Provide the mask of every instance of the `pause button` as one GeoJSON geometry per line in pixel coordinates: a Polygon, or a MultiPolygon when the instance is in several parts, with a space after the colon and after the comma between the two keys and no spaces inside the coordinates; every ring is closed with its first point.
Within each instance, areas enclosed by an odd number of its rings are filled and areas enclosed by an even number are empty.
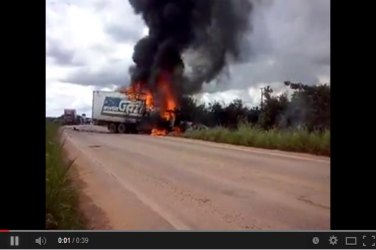
{"type": "Polygon", "coordinates": [[[19,236],[10,236],[10,246],[19,246],[19,236]]]}

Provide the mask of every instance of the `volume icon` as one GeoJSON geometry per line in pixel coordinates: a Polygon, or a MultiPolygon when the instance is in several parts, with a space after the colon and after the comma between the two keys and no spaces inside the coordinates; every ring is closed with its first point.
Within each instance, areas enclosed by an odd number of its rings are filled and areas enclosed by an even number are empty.
{"type": "Polygon", "coordinates": [[[35,243],[39,245],[45,245],[47,241],[45,237],[40,237],[35,239],[35,243]]]}

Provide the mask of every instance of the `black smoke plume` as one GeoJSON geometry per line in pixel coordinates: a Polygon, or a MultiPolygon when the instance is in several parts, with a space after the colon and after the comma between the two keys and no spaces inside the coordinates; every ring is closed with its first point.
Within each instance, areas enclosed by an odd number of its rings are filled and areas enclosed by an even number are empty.
{"type": "Polygon", "coordinates": [[[134,49],[133,60],[135,65],[130,68],[132,82],[142,81],[149,84],[153,90],[153,79],[159,70],[173,72],[179,69],[190,68],[190,74],[175,82],[174,88],[182,94],[190,94],[200,91],[203,84],[211,81],[219,74],[229,60],[241,60],[244,53],[244,37],[251,28],[250,19],[253,5],[251,0],[129,0],[136,13],[141,15],[149,29],[149,34],[138,42],[134,49]],[[184,52],[196,54],[196,58],[188,65],[184,65],[182,56],[184,52]]]}

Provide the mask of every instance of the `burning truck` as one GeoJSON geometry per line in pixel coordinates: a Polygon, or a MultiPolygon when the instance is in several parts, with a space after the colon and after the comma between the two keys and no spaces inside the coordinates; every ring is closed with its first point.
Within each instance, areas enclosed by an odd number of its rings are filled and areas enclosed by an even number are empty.
{"type": "Polygon", "coordinates": [[[160,74],[157,80],[158,89],[157,93],[160,98],[155,98],[155,93],[153,95],[151,90],[141,83],[133,84],[128,88],[119,92],[99,91],[93,91],[93,97],[92,114],[93,122],[98,125],[106,125],[111,133],[147,133],[153,135],[165,135],[173,131],[178,132],[181,130],[177,125],[177,102],[171,88],[169,74],[160,74]]]}

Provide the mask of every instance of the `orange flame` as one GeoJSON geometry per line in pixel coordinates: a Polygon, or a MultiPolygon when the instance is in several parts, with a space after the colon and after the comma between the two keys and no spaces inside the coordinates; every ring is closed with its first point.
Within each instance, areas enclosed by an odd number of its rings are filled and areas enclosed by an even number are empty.
{"type": "Polygon", "coordinates": [[[145,100],[146,107],[149,109],[151,109],[154,107],[153,98],[152,92],[145,86],[147,85],[141,82],[137,82],[135,83],[134,83],[127,89],[121,92],[125,93],[128,97],[129,99],[134,100],[145,100]]]}
{"type": "MultiPolygon", "coordinates": [[[[160,73],[157,79],[156,85],[157,89],[158,95],[161,99],[159,100],[160,102],[158,105],[160,109],[160,116],[168,121],[172,121],[175,117],[175,111],[177,107],[177,101],[172,86],[171,74],[165,71],[160,73]]],[[[130,99],[139,100],[145,100],[145,104],[148,109],[153,109],[154,105],[154,97],[152,92],[144,82],[135,82],[131,84],[131,87],[122,92],[126,94],[130,99]]],[[[164,136],[168,134],[168,132],[166,129],[154,128],[151,133],[151,135],[158,136],[164,136]]]]}
{"type": "Polygon", "coordinates": [[[162,97],[161,110],[161,117],[165,118],[166,120],[170,121],[175,118],[175,116],[174,112],[177,107],[177,103],[176,98],[173,92],[171,77],[171,76],[172,75],[167,72],[161,72],[161,73],[158,78],[157,85],[158,90],[160,93],[162,97]]]}
{"type": "Polygon", "coordinates": [[[156,128],[153,128],[151,132],[151,135],[154,136],[166,136],[168,134],[167,131],[168,130],[156,128]]]}

